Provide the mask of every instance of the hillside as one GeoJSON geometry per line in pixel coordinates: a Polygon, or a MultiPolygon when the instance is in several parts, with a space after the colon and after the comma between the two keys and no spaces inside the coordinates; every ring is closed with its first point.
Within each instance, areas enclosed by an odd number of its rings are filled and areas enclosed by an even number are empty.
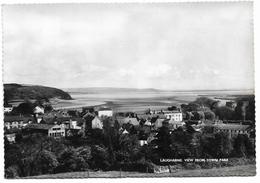
{"type": "Polygon", "coordinates": [[[29,99],[46,98],[50,99],[51,98],[56,98],[68,100],[72,99],[72,98],[68,93],[56,88],[49,87],[36,85],[24,85],[12,83],[13,84],[4,84],[4,93],[5,101],[8,100],[8,101],[12,100],[29,99]]]}

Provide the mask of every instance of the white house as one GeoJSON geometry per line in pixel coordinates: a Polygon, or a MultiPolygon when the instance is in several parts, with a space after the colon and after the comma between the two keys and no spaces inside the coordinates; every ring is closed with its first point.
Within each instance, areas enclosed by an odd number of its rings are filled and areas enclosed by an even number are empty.
{"type": "Polygon", "coordinates": [[[79,126],[77,126],[77,121],[70,120],[70,128],[73,129],[81,129],[81,127],[79,126]]]}
{"type": "Polygon", "coordinates": [[[64,137],[65,135],[65,125],[51,125],[53,126],[49,128],[48,131],[48,136],[53,137],[64,137]]]}
{"type": "Polygon", "coordinates": [[[174,121],[182,121],[183,119],[183,117],[182,112],[178,111],[164,111],[164,116],[165,114],[166,119],[170,119],[174,121]]]}
{"type": "Polygon", "coordinates": [[[147,141],[148,140],[139,140],[139,145],[142,146],[149,144],[147,142],[147,141]]]}
{"type": "Polygon", "coordinates": [[[92,129],[103,129],[103,122],[96,116],[92,121],[92,129]]]}
{"type": "Polygon", "coordinates": [[[25,123],[26,124],[28,123],[24,122],[26,119],[20,116],[5,116],[4,119],[4,125],[6,129],[18,128],[19,129],[23,127],[24,127],[25,123]]]}
{"type": "Polygon", "coordinates": [[[9,106],[11,107],[4,107],[4,113],[10,113],[13,109],[13,107],[9,106]]]}
{"type": "Polygon", "coordinates": [[[98,110],[98,115],[99,117],[103,116],[112,117],[113,113],[112,109],[108,108],[102,108],[98,110]]]}
{"type": "Polygon", "coordinates": [[[6,134],[5,136],[10,143],[15,143],[16,134],[14,133],[10,134],[6,134]]]}
{"type": "Polygon", "coordinates": [[[37,106],[35,107],[33,112],[36,114],[44,114],[44,108],[40,106],[37,106]]]}

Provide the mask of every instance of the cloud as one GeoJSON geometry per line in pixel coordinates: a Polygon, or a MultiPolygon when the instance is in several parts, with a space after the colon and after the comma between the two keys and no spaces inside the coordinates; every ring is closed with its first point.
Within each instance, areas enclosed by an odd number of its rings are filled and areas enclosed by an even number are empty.
{"type": "Polygon", "coordinates": [[[252,18],[252,4],[245,2],[239,3],[221,3],[179,4],[172,5],[166,4],[128,4],[122,5],[114,4],[40,5],[14,5],[4,6],[4,82],[10,82],[40,84],[62,87],[110,86],[115,87],[141,87],[172,89],[199,89],[244,88],[254,88],[252,30],[251,22],[252,18]]]}

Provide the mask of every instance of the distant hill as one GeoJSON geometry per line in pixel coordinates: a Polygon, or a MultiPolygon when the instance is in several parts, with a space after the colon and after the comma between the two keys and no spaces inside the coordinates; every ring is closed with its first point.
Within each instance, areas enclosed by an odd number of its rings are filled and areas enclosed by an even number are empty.
{"type": "Polygon", "coordinates": [[[72,99],[72,97],[66,92],[60,89],[50,87],[35,85],[25,85],[13,83],[9,84],[4,84],[4,95],[5,101],[8,100],[8,101],[12,100],[27,99],[47,98],[49,99],[52,98],[58,98],[68,100],[72,99]]]}
{"type": "Polygon", "coordinates": [[[69,88],[63,89],[66,91],[70,93],[87,93],[91,94],[98,93],[119,93],[123,92],[132,93],[138,93],[155,92],[165,92],[162,90],[150,88],[139,89],[135,88],[122,88],[104,87],[91,87],[89,88],[69,88]]]}

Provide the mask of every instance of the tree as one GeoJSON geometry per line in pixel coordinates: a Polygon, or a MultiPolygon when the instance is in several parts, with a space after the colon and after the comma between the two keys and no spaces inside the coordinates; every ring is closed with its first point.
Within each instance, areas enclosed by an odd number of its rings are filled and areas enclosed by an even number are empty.
{"type": "Polygon", "coordinates": [[[60,165],[57,167],[57,171],[60,172],[66,172],[79,171],[83,171],[87,170],[88,166],[88,165],[85,161],[83,157],[79,156],[78,155],[77,151],[73,148],[68,148],[63,151],[58,159],[60,165]]]}
{"type": "Polygon", "coordinates": [[[246,157],[255,156],[255,150],[254,146],[250,141],[247,135],[241,134],[239,134],[234,140],[234,146],[233,153],[232,151],[233,156],[238,157],[246,157]]]}
{"type": "Polygon", "coordinates": [[[46,112],[50,112],[54,109],[53,108],[49,103],[49,105],[45,105],[44,108],[45,113],[46,112]]]}
{"type": "Polygon", "coordinates": [[[173,106],[166,108],[170,111],[173,111],[179,109],[175,106],[173,106]]]}
{"type": "Polygon", "coordinates": [[[255,98],[253,95],[251,96],[240,98],[237,99],[237,105],[235,109],[234,115],[234,119],[241,120],[245,119],[248,120],[255,121],[255,98]]]}
{"type": "Polygon", "coordinates": [[[205,97],[200,97],[198,98],[193,102],[199,104],[201,106],[209,107],[210,108],[216,101],[212,99],[205,97]]]}
{"type": "Polygon", "coordinates": [[[190,118],[193,120],[204,120],[205,118],[204,112],[200,111],[196,111],[192,113],[194,115],[190,118]]]}
{"type": "Polygon", "coordinates": [[[215,134],[215,138],[214,142],[215,141],[214,145],[215,151],[215,157],[220,158],[225,158],[229,157],[230,154],[232,150],[232,146],[231,139],[230,139],[228,134],[223,132],[220,132],[215,134]]]}
{"type": "Polygon", "coordinates": [[[110,162],[108,149],[105,147],[101,145],[95,145],[91,147],[91,157],[92,155],[91,164],[91,168],[97,170],[108,170],[111,165],[110,162]]]}
{"type": "Polygon", "coordinates": [[[170,129],[166,126],[162,126],[159,130],[157,136],[158,153],[159,153],[162,158],[167,158],[171,157],[171,150],[170,146],[171,142],[169,130],[170,129]]]}
{"type": "Polygon", "coordinates": [[[193,133],[190,133],[186,131],[184,131],[180,129],[181,130],[177,130],[173,132],[172,131],[171,138],[171,148],[172,156],[175,158],[184,158],[191,157],[192,155],[191,144],[192,146],[193,133]]]}
{"type": "Polygon", "coordinates": [[[206,121],[207,120],[212,120],[210,121],[215,120],[215,113],[212,111],[205,111],[204,113],[206,121]]]}
{"type": "Polygon", "coordinates": [[[216,115],[220,118],[218,119],[225,120],[232,120],[233,118],[234,111],[228,107],[224,106],[220,107],[216,109],[216,115]]]}
{"type": "Polygon", "coordinates": [[[34,161],[36,165],[35,167],[36,174],[48,174],[53,173],[54,170],[57,166],[58,168],[59,163],[55,155],[51,152],[46,150],[41,150],[37,155],[34,161]]]}
{"type": "Polygon", "coordinates": [[[22,103],[18,105],[18,106],[14,108],[14,112],[17,113],[25,115],[32,114],[33,114],[34,105],[29,101],[22,103]]]}

